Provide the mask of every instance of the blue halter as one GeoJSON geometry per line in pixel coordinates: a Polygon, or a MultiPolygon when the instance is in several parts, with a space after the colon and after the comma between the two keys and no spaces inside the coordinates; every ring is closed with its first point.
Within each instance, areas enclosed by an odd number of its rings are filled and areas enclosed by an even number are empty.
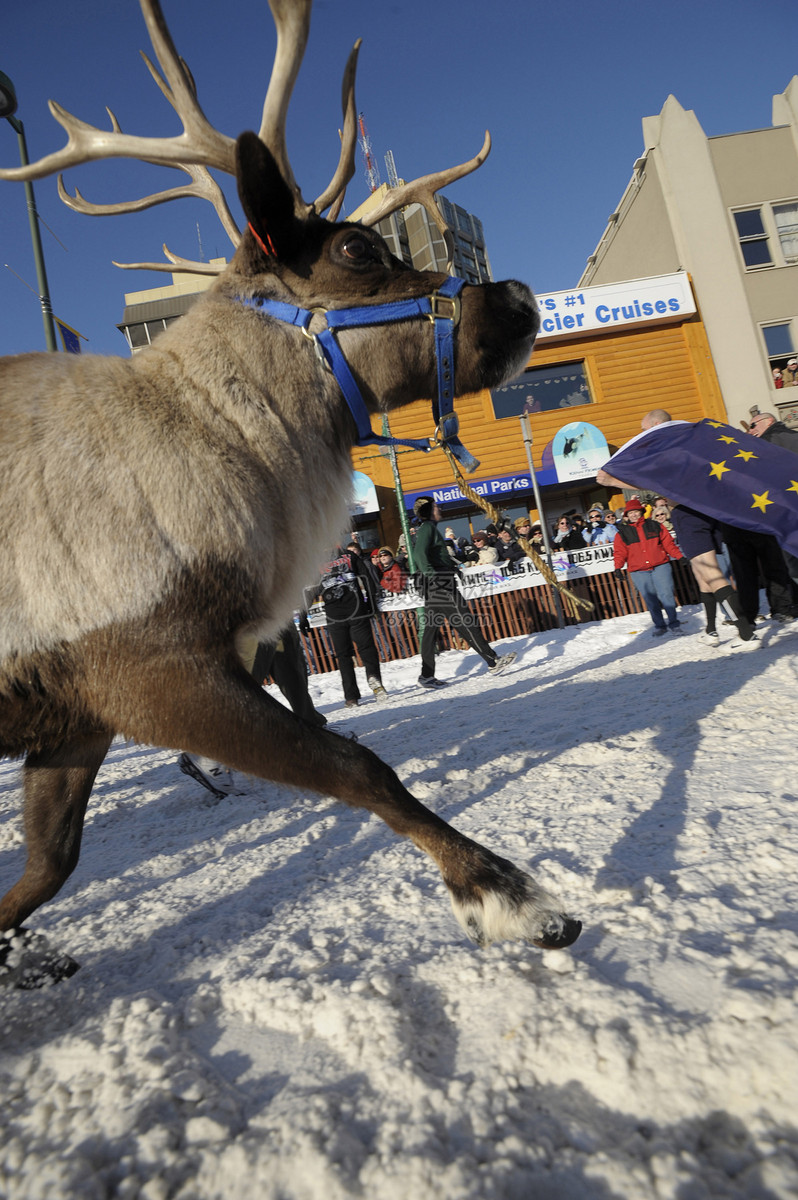
{"type": "Polygon", "coordinates": [[[346,400],[357,429],[356,445],[400,445],[427,452],[440,442],[447,446],[466,472],[473,472],[480,465],[457,437],[459,423],[454,411],[454,331],[460,319],[460,293],[466,282],[462,278],[450,277],[430,296],[346,309],[330,310],[320,307],[309,310],[266,298],[237,298],[241,303],[277,320],[299,327],[314,344],[321,361],[331,370],[346,400]],[[434,439],[402,439],[375,434],[372,430],[368,410],[335,335],[336,330],[396,322],[423,316],[433,322],[437,371],[437,395],[432,402],[432,413],[436,429],[434,439]],[[309,332],[310,322],[316,313],[326,316],[327,328],[316,334],[309,332]]]}

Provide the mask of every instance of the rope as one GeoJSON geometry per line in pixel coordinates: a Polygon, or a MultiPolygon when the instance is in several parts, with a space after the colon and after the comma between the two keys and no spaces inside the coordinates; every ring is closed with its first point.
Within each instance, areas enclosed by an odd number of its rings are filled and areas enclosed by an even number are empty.
{"type": "MultiPolygon", "coordinates": [[[[578,617],[578,607],[593,611],[594,606],[592,602],[575,595],[558,581],[553,571],[526,538],[518,537],[518,543],[540,572],[548,584],[559,592],[565,604],[569,616],[578,617]]],[[[442,447],[451,465],[457,485],[463,494],[485,513],[493,523],[498,523],[501,519],[499,511],[472,488],[466,481],[457,463],[448,446],[443,442],[442,447]]]]}

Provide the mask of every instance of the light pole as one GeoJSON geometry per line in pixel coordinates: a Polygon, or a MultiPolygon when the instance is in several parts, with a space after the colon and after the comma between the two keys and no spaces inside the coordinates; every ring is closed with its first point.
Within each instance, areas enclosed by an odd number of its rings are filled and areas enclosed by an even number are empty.
{"type": "MultiPolygon", "coordinates": [[[[40,234],[38,214],[36,209],[33,187],[29,180],[24,181],[38,287],[44,328],[46,346],[48,351],[57,351],[55,330],[40,234]]],[[[18,135],[21,164],[26,167],[29,163],[23,124],[14,114],[17,108],[17,99],[13,84],[9,77],[0,72],[0,117],[7,119],[18,135]]]]}

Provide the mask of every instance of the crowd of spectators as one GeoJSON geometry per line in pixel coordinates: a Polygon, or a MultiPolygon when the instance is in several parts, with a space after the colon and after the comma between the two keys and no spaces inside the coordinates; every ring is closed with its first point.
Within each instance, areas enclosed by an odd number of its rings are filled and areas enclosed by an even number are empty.
{"type": "MultiPolygon", "coordinates": [[[[627,574],[643,596],[658,634],[668,628],[678,633],[670,562],[684,555],[693,565],[694,553],[679,546],[678,506],[676,511],[665,496],[642,492],[628,497],[624,504],[613,509],[599,502],[588,506],[584,515],[574,509],[561,514],[548,530],[549,547],[556,553],[571,553],[588,548],[612,546],[616,574],[627,574]],[[663,548],[655,562],[648,550],[654,543],[663,548]]],[[[798,611],[798,561],[789,557],[786,570],[774,539],[745,533],[719,524],[719,535],[727,540],[733,556],[730,571],[727,545],[719,543],[716,554],[727,576],[740,576],[737,585],[752,627],[756,618],[758,580],[765,583],[770,606],[777,619],[792,620],[798,611]],[[774,590],[773,565],[769,560],[763,571],[762,541],[774,542],[773,558],[782,564],[784,604],[774,590]],[[742,559],[741,540],[752,562],[742,559]],[[748,599],[746,579],[751,581],[748,599]]],[[[491,574],[509,575],[524,571],[529,558],[526,545],[543,556],[547,545],[542,524],[526,514],[511,521],[505,517],[469,532],[471,536],[458,536],[450,524],[436,533],[456,575],[462,571],[467,578],[470,568],[488,568],[491,574]]],[[[386,545],[365,552],[354,538],[345,551],[360,561],[376,597],[381,592],[384,599],[404,593],[415,579],[404,533],[394,550],[386,545]]],[[[781,425],[772,414],[756,414],[749,432],[798,451],[798,433],[781,425]]],[[[389,608],[380,636],[392,639],[397,632],[390,622],[401,625],[408,615],[389,608]]],[[[739,624],[739,615],[727,613],[729,603],[724,591],[715,602],[729,624],[739,624]]],[[[383,691],[373,662],[368,663],[369,685],[383,691]]],[[[421,522],[416,517],[408,526],[411,546],[421,522]]],[[[708,619],[707,631],[716,639],[713,620],[708,619]]],[[[453,645],[466,646],[453,631],[453,645]]]]}
{"type": "MultiPolygon", "coordinates": [[[[542,524],[528,516],[521,516],[512,521],[504,518],[473,531],[469,537],[457,536],[450,525],[442,530],[446,550],[457,567],[503,567],[505,574],[524,569],[528,556],[522,543],[526,541],[539,555],[546,551],[542,524]]],[[[549,542],[553,551],[572,551],[614,544],[619,527],[630,522],[629,512],[622,508],[613,509],[598,503],[589,506],[585,516],[573,510],[560,515],[549,529],[549,542]]],[[[347,551],[358,555],[366,566],[375,586],[387,594],[400,594],[412,579],[404,534],[401,534],[395,551],[385,545],[367,552],[354,540],[346,546],[347,551]]],[[[671,516],[672,508],[665,496],[643,494],[632,497],[641,504],[644,518],[660,524],[678,545],[671,516]]],[[[410,523],[411,542],[415,535],[417,522],[410,523]]]]}

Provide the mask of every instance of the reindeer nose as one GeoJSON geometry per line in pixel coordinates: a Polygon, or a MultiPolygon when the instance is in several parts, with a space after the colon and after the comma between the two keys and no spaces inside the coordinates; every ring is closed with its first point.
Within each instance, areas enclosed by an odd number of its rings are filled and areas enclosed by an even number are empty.
{"type": "Polygon", "coordinates": [[[540,317],[533,293],[525,284],[515,280],[509,280],[497,285],[503,292],[502,299],[506,307],[502,313],[503,320],[507,324],[510,335],[519,338],[535,336],[540,328],[540,317]]]}

